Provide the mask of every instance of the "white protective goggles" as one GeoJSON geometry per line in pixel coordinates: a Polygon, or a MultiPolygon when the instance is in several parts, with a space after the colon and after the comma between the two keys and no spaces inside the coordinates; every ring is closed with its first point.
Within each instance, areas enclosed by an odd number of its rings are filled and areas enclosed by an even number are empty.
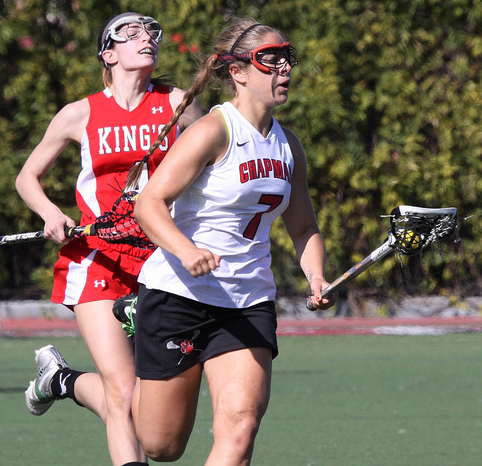
{"type": "Polygon", "coordinates": [[[104,31],[101,49],[99,51],[99,59],[102,59],[102,53],[110,47],[113,41],[123,43],[138,38],[144,30],[148,34],[151,39],[158,43],[162,41],[163,33],[160,25],[155,19],[151,17],[135,15],[124,16],[115,21],[104,31]]]}

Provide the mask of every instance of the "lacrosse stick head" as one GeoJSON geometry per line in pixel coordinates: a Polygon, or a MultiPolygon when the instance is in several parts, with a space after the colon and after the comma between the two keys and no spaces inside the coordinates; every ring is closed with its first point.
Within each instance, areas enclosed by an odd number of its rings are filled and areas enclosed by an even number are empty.
{"type": "Polygon", "coordinates": [[[390,215],[390,221],[391,225],[390,236],[393,242],[393,246],[399,254],[408,255],[419,254],[421,250],[430,244],[443,239],[458,231],[457,218],[457,209],[453,207],[447,208],[424,208],[404,205],[394,208],[390,215]]]}
{"type": "Polygon", "coordinates": [[[141,228],[134,216],[134,207],[138,194],[137,190],[136,191],[123,192],[119,199],[115,202],[111,211],[107,212],[96,220],[95,227],[96,235],[107,242],[128,244],[141,249],[155,249],[156,247],[147,237],[141,228]]]}

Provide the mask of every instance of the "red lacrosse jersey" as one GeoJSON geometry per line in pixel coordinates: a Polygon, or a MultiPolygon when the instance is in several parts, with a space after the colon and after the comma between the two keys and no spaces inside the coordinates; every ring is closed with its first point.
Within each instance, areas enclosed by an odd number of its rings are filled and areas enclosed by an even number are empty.
{"type": "MultiPolygon", "coordinates": [[[[82,169],[77,180],[76,189],[77,204],[82,214],[80,225],[86,225],[93,223],[97,217],[111,210],[115,201],[119,198],[125,187],[128,172],[135,163],[143,159],[150,147],[156,140],[164,125],[168,123],[174,111],[169,102],[169,86],[156,86],[151,84],[143,99],[135,109],[129,111],[119,106],[108,88],[103,91],[88,97],[90,108],[90,117],[81,140],[81,149],[82,169]]],[[[180,132],[176,125],[165,138],[148,161],[149,170],[144,170],[140,183],[140,190],[147,183],[148,175],[152,174],[162,160],[180,132]]],[[[116,250],[129,253],[131,246],[120,244],[108,244],[97,237],[88,237],[88,243],[95,247],[111,247],[116,250]]]]}

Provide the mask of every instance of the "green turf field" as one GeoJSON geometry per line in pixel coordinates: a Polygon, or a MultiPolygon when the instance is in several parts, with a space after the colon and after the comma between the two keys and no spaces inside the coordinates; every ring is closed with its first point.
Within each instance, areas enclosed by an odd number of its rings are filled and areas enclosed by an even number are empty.
{"type": "MultiPolygon", "coordinates": [[[[273,389],[270,407],[261,427],[252,464],[259,466],[435,466],[461,466],[480,465],[482,456],[482,333],[435,336],[325,336],[280,338],[280,355],[274,362],[273,389]]],[[[92,466],[110,465],[103,426],[95,416],[68,400],[56,403],[44,416],[37,418],[28,413],[24,403],[24,391],[30,379],[34,377],[34,349],[49,343],[58,346],[71,366],[83,370],[92,370],[92,365],[81,340],[77,338],[33,338],[29,339],[0,339],[0,464],[27,466],[51,465],[92,466]]],[[[198,417],[187,452],[176,464],[194,466],[203,465],[211,446],[211,413],[209,396],[204,385],[198,410],[198,417]]]]}

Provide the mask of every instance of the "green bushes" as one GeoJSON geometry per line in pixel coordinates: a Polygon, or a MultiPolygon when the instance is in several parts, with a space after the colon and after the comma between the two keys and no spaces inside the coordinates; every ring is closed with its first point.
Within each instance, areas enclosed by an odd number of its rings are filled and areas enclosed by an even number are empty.
{"type": "MultiPolygon", "coordinates": [[[[161,47],[159,73],[172,77],[181,87],[188,87],[198,57],[209,52],[212,40],[232,14],[249,15],[280,29],[296,48],[300,64],[293,72],[289,103],[276,110],[275,116],[299,136],[307,152],[312,197],[329,254],[327,277],[333,279],[377,247],[386,236],[388,221],[380,217],[401,204],[434,207],[456,206],[461,216],[475,216],[461,225],[462,244],[443,243],[443,255],[426,253],[423,259],[412,258],[401,268],[393,256],[363,274],[348,288],[352,293],[388,295],[450,292],[457,294],[477,293],[479,287],[482,252],[479,197],[482,189],[481,71],[482,36],[481,32],[482,8],[467,0],[354,1],[328,0],[316,3],[308,0],[240,2],[186,0],[171,2],[109,1],[62,2],[26,0],[22,2],[4,2],[0,9],[0,89],[0,160],[0,234],[41,229],[44,225],[20,200],[14,190],[14,179],[26,158],[39,141],[53,115],[66,103],[102,89],[101,67],[96,58],[96,33],[104,20],[120,11],[136,10],[159,18],[166,33],[161,47]]],[[[30,290],[32,295],[48,294],[57,245],[40,243],[1,247],[0,298],[30,290]]],[[[74,183],[81,164],[77,146],[70,145],[45,179],[46,190],[53,200],[75,217],[74,183]]],[[[295,264],[292,248],[280,223],[273,228],[273,263],[281,293],[307,293],[306,283],[295,264]]],[[[216,89],[207,91],[200,100],[205,110],[226,96],[216,89]]]]}

